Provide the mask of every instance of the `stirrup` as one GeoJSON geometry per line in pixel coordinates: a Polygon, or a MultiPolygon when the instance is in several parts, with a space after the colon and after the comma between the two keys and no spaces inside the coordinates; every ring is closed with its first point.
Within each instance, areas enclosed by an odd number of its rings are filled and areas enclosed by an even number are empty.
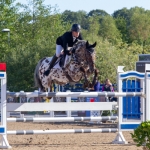
{"type": "Polygon", "coordinates": [[[65,67],[63,65],[62,70],[65,70],[65,67]]]}

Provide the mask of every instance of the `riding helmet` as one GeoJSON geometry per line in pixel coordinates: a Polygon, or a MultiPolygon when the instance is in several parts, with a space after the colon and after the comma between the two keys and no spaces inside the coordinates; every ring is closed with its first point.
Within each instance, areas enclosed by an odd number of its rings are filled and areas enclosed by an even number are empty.
{"type": "Polygon", "coordinates": [[[81,28],[82,27],[78,24],[73,24],[71,30],[71,31],[80,32],[81,28]]]}

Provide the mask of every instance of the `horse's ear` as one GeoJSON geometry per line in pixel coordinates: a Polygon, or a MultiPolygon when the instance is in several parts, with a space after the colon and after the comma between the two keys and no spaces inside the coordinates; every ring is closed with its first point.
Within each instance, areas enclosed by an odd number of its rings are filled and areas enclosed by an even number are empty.
{"type": "Polygon", "coordinates": [[[89,46],[89,42],[87,40],[86,44],[86,48],[90,47],[89,46]]]}
{"type": "Polygon", "coordinates": [[[93,49],[97,44],[97,42],[96,42],[92,45],[91,46],[93,49]]]}

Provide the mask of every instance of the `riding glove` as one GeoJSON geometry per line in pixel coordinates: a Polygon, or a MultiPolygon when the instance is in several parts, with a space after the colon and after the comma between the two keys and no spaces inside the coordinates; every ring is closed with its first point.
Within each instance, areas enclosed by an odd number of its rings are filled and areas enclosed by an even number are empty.
{"type": "Polygon", "coordinates": [[[69,55],[71,55],[71,51],[70,50],[66,50],[66,54],[69,55]]]}

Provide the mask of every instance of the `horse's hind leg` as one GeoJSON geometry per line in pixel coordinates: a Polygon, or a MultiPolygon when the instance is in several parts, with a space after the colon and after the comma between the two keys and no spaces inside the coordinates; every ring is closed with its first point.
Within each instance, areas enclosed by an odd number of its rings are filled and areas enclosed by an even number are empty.
{"type": "Polygon", "coordinates": [[[51,92],[51,88],[49,86],[48,91],[49,92],[51,92]]]}
{"type": "MultiPolygon", "coordinates": [[[[52,89],[53,81],[49,84],[48,91],[49,92],[53,92],[52,89]]],[[[53,102],[53,97],[47,97],[47,98],[52,100],[53,102]]]]}
{"type": "Polygon", "coordinates": [[[55,91],[51,91],[53,90],[53,86],[54,84],[53,80],[52,80],[49,85],[49,92],[53,92],[55,91]]]}
{"type": "Polygon", "coordinates": [[[34,81],[35,87],[37,87],[41,89],[41,91],[44,91],[44,88],[41,82],[39,75],[39,68],[42,62],[45,58],[44,58],[40,60],[36,66],[34,72],[34,81]]]}

